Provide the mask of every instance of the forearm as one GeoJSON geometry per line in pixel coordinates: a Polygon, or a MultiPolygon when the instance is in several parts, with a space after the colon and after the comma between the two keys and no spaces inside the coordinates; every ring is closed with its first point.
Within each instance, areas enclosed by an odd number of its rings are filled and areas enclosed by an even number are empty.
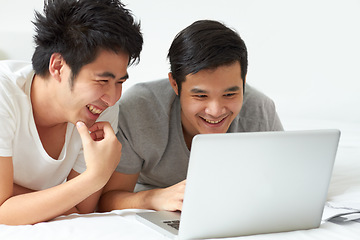
{"type": "Polygon", "coordinates": [[[166,188],[160,188],[134,193],[133,192],[116,189],[108,191],[103,194],[100,199],[99,206],[99,211],[111,211],[117,209],[126,209],[130,208],[143,209],[149,209],[161,211],[164,210],[169,211],[173,211],[182,210],[182,205],[184,192],[186,184],[186,179],[174,185],[166,188]]]}
{"type": "Polygon", "coordinates": [[[103,187],[103,184],[98,183],[91,174],[84,172],[84,173],[73,179],[63,184],[45,190],[28,193],[23,194],[11,197],[2,204],[0,208],[0,224],[16,225],[25,224],[31,224],[52,219],[63,214],[77,212],[76,205],[103,187]]]}
{"type": "Polygon", "coordinates": [[[152,209],[157,210],[157,208],[154,204],[154,200],[157,194],[155,193],[160,189],[154,189],[152,190],[142,191],[134,193],[134,192],[121,191],[117,190],[107,192],[102,195],[99,202],[99,211],[104,212],[115,210],[126,209],[152,209]]]}

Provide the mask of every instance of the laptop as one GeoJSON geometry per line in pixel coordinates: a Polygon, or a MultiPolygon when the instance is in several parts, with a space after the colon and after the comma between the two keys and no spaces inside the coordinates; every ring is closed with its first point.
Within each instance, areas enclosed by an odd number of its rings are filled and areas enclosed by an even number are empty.
{"type": "Polygon", "coordinates": [[[172,238],[185,239],[219,238],[310,229],[319,227],[326,200],[341,131],[335,130],[319,130],[268,132],[209,134],[198,135],[193,138],[189,162],[182,212],[170,212],[162,211],[137,213],[137,219],[167,236],[172,238]]]}

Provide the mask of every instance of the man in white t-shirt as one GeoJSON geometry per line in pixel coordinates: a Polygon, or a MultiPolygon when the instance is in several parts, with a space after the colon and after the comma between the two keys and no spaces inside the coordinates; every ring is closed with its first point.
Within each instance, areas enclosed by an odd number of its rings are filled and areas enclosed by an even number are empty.
{"type": "Polygon", "coordinates": [[[32,58],[32,64],[14,61],[0,61],[0,224],[18,225],[35,223],[48,220],[63,214],[94,212],[101,192],[120,160],[122,146],[116,137],[118,116],[118,101],[121,95],[122,85],[128,78],[127,67],[139,59],[143,41],[139,25],[121,2],[106,0],[101,1],[89,0],[56,0],[45,3],[44,13],[36,13],[35,25],[36,31],[35,40],[36,48],[32,58]]]}

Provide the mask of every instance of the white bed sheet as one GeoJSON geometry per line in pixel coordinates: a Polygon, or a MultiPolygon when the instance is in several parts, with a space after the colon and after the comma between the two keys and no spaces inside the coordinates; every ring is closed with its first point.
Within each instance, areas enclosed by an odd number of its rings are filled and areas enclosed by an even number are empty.
{"type": "MultiPolygon", "coordinates": [[[[15,239],[103,239],[150,239],[159,240],[167,238],[139,222],[135,218],[135,213],[143,210],[118,210],[107,213],[97,213],[80,215],[74,214],[67,216],[62,216],[52,221],[33,225],[17,226],[12,226],[0,225],[0,240],[15,239]]],[[[338,213],[343,211],[343,207],[354,208],[359,207],[360,201],[360,123],[340,123],[322,122],[314,123],[312,120],[310,125],[303,122],[299,125],[285,126],[286,130],[295,129],[324,128],[339,128],[342,132],[340,142],[329,191],[327,205],[332,207],[325,207],[323,218],[327,218],[338,213]]],[[[328,221],[323,221],[320,228],[310,230],[271,234],[267,234],[227,239],[253,239],[257,240],[262,239],[304,239],[302,240],[312,239],[327,240],[360,239],[360,220],[344,222],[328,221]]]]}
{"type": "MultiPolygon", "coordinates": [[[[75,214],[64,217],[60,217],[56,220],[49,222],[23,226],[0,226],[0,239],[4,240],[11,239],[21,240],[24,239],[37,239],[41,240],[50,239],[54,240],[61,239],[117,239],[136,240],[141,239],[154,240],[169,239],[139,222],[135,218],[135,212],[141,210],[118,210],[108,213],[98,213],[82,215],[75,214]]],[[[301,239],[305,240],[309,239],[330,240],[360,239],[360,222],[351,221],[344,223],[339,223],[325,222],[317,229],[270,234],[266,234],[234,238],[226,238],[229,239],[250,240],[275,239],[279,240],[292,239],[301,239]]]]}

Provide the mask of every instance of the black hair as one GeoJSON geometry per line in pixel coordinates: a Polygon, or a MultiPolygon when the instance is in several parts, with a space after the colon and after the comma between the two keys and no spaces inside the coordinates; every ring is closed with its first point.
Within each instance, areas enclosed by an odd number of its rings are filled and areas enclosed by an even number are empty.
{"type": "Polygon", "coordinates": [[[44,15],[36,11],[34,24],[36,33],[34,37],[35,43],[35,51],[32,58],[32,63],[35,73],[42,76],[48,75],[50,58],[53,53],[60,53],[66,62],[70,66],[72,73],[72,84],[75,77],[83,66],[95,60],[100,50],[108,50],[117,53],[121,51],[129,55],[129,65],[140,60],[140,53],[142,49],[143,39],[140,29],[140,23],[135,22],[130,10],[126,9],[120,1],[116,0],[48,0],[44,2],[44,15]]]}
{"type": "Polygon", "coordinates": [[[241,77],[244,83],[247,72],[248,61],[247,56],[247,49],[245,44],[239,35],[234,30],[230,29],[220,22],[212,20],[200,20],[195,22],[178,33],[172,43],[168,53],[172,75],[178,86],[178,91],[181,92],[181,85],[185,80],[187,74],[194,74],[204,69],[214,69],[220,66],[229,65],[237,61],[240,63],[241,71],[241,77]]]}

